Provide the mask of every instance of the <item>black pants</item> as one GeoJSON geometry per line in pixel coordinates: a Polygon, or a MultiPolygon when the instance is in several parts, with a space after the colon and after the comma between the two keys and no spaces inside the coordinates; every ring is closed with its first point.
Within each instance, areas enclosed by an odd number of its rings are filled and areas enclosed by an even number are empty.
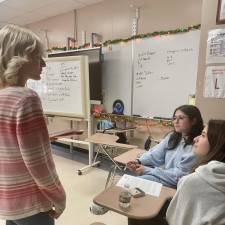
{"type": "Polygon", "coordinates": [[[35,215],[21,219],[15,220],[8,220],[6,221],[6,225],[54,225],[54,219],[47,214],[49,213],[44,212],[43,213],[39,213],[35,215]]]}
{"type": "Polygon", "coordinates": [[[166,212],[168,207],[171,200],[172,199],[170,199],[166,201],[161,209],[159,213],[156,217],[148,219],[143,220],[139,220],[130,218],[128,218],[128,225],[168,225],[167,221],[166,220],[166,212]]]}

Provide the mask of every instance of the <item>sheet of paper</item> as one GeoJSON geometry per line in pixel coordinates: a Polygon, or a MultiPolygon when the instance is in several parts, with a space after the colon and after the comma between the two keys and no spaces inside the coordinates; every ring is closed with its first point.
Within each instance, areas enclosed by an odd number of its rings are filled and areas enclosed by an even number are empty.
{"type": "Polygon", "coordinates": [[[147,180],[137,177],[135,177],[130,175],[124,174],[121,179],[120,179],[116,185],[117,186],[125,188],[128,184],[130,188],[134,188],[137,187],[141,189],[147,194],[152,195],[156,197],[159,197],[161,191],[162,185],[162,184],[155,182],[147,180]]]}
{"type": "Polygon", "coordinates": [[[215,29],[210,31],[209,30],[207,43],[206,58],[206,62],[207,64],[214,63],[225,63],[225,29],[215,29]]]}
{"type": "Polygon", "coordinates": [[[225,66],[211,66],[207,67],[205,74],[204,93],[204,97],[211,98],[225,98],[225,66]]]}

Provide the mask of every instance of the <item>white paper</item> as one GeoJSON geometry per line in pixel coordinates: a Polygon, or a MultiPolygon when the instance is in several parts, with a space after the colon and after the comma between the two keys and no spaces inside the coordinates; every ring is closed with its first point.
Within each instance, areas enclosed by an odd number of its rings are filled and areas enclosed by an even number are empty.
{"type": "Polygon", "coordinates": [[[215,98],[225,98],[225,66],[211,66],[207,67],[205,74],[204,93],[204,97],[215,98]]]}
{"type": "Polygon", "coordinates": [[[225,63],[225,29],[215,29],[210,31],[209,30],[207,44],[206,58],[206,62],[207,64],[212,63],[225,63]]]}
{"type": "Polygon", "coordinates": [[[125,188],[128,184],[130,188],[134,188],[137,187],[144,191],[147,194],[152,195],[156,197],[159,197],[161,191],[162,185],[162,184],[152,181],[151,181],[137,177],[132,176],[125,174],[121,178],[116,185],[117,186],[125,188]]]}

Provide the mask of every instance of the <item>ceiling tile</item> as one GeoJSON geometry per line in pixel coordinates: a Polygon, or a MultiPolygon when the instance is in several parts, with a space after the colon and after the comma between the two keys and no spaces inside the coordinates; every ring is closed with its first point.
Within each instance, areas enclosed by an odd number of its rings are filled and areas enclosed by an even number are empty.
{"type": "Polygon", "coordinates": [[[63,0],[65,1],[55,1],[55,2],[44,7],[42,7],[38,9],[42,15],[46,15],[47,18],[54,16],[70,11],[74,10],[76,8],[80,8],[84,6],[82,3],[76,3],[72,1],[67,1],[63,0]]]}
{"type": "Polygon", "coordinates": [[[14,23],[20,25],[24,25],[38,21],[44,18],[44,16],[36,12],[31,12],[27,13],[21,16],[17,17],[15,17],[9,20],[10,23],[14,23]]]}
{"type": "Polygon", "coordinates": [[[76,0],[83,3],[86,5],[89,5],[98,3],[104,1],[102,0],[76,0]]]}
{"type": "Polygon", "coordinates": [[[9,20],[9,19],[19,15],[23,15],[23,11],[22,10],[18,10],[14,8],[9,7],[2,4],[0,4],[0,21],[5,21],[9,20]]]}
{"type": "Polygon", "coordinates": [[[55,1],[56,0],[35,0],[37,1],[33,0],[6,0],[3,4],[10,7],[18,9],[21,9],[27,12],[32,11],[38,8],[43,7],[43,6],[51,3],[55,1]]]}
{"type": "Polygon", "coordinates": [[[20,25],[24,25],[42,20],[51,17],[71,11],[77,9],[84,7],[88,5],[94,4],[103,1],[101,0],[35,0],[6,0],[0,4],[0,24],[11,23],[15,23],[20,25]]]}

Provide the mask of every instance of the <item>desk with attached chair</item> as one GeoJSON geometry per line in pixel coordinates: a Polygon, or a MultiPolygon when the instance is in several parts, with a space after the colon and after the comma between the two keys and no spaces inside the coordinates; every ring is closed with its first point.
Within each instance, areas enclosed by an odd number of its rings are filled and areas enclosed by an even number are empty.
{"type": "Polygon", "coordinates": [[[129,161],[133,161],[133,160],[137,159],[137,157],[141,154],[145,153],[146,151],[147,150],[140,149],[134,148],[136,149],[132,149],[118,156],[113,158],[113,159],[116,163],[111,168],[108,175],[106,183],[105,188],[109,185],[107,184],[113,183],[113,182],[117,169],[126,171],[126,166],[129,161]]]}
{"type": "Polygon", "coordinates": [[[110,154],[109,150],[116,149],[130,149],[137,148],[137,146],[133,145],[119,143],[115,142],[117,141],[119,137],[115,135],[109,134],[99,133],[97,133],[93,135],[86,139],[86,141],[97,145],[97,150],[92,164],[82,168],[82,169],[78,170],[78,174],[80,175],[82,174],[82,170],[86,169],[99,164],[100,162],[101,161],[96,161],[98,156],[101,150],[111,161],[112,161],[114,165],[118,167],[120,170],[120,167],[110,154]]]}
{"type": "Polygon", "coordinates": [[[150,195],[146,195],[140,198],[132,198],[130,208],[124,209],[119,206],[119,195],[123,189],[123,188],[113,185],[102,192],[93,199],[94,203],[107,208],[113,211],[128,217],[128,225],[137,225],[142,224],[149,225],[153,224],[156,225],[162,225],[158,221],[158,217],[165,214],[169,201],[174,195],[177,190],[163,186],[159,197],[152,196],[150,195]],[[151,220],[152,223],[147,222],[151,220]]]}
{"type": "MultiPolygon", "coordinates": [[[[137,159],[141,154],[145,153],[145,152],[150,149],[139,149],[135,148],[136,149],[132,149],[113,158],[113,159],[116,163],[111,168],[108,175],[107,180],[105,187],[105,188],[109,185],[107,184],[113,183],[113,182],[117,169],[124,170],[124,171],[126,170],[126,166],[129,161],[133,161],[137,159]]],[[[149,142],[148,144],[148,148],[150,147],[152,141],[158,144],[159,142],[158,140],[150,139],[148,137],[147,141],[149,142]]],[[[146,142],[145,145],[146,147],[146,142]]]]}

